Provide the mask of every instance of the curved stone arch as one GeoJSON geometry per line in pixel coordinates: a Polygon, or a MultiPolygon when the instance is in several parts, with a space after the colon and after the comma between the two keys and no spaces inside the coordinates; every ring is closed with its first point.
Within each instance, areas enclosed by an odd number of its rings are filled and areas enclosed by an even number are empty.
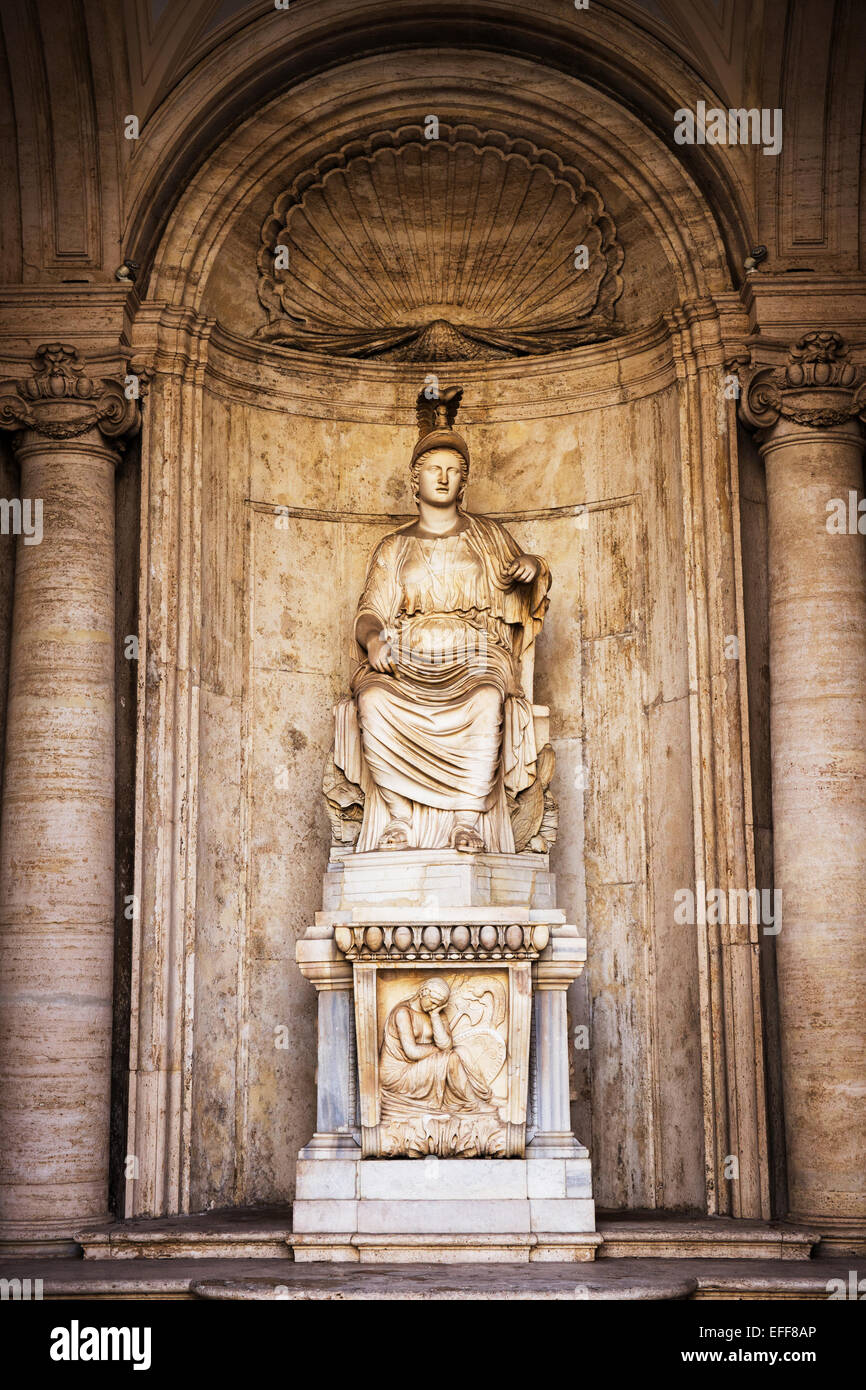
{"type": "MultiPolygon", "coordinates": [[[[702,313],[717,320],[713,297],[730,290],[732,253],[724,216],[690,172],[681,152],[664,142],[680,97],[668,101],[666,120],[610,81],[605,89],[514,51],[467,44],[465,50],[394,48],[324,65],[291,84],[277,82],[275,58],[260,96],[207,149],[205,108],[212,94],[200,85],[193,117],[179,87],[173,129],[190,142],[181,159],[177,143],[167,143],[164,157],[152,146],[160,119],[145,133],[134,160],[137,207],[143,213],[145,189],[154,191],[154,206],[139,226],[141,241],[125,249],[145,269],[138,286],[146,294],[139,347],[160,343],[147,423],[148,504],[152,538],[147,564],[155,596],[147,624],[150,648],[169,653],[165,688],[179,691],[170,716],[155,705],[146,714],[141,766],[144,780],[176,768],[155,790],[161,805],[183,806],[170,856],[162,857],[156,842],[143,838],[138,862],[153,866],[143,878],[142,919],[155,938],[154,959],[178,962],[164,997],[186,998],[186,967],[197,928],[198,808],[209,796],[206,770],[199,785],[199,687],[180,666],[197,669],[203,648],[202,583],[191,561],[212,526],[213,512],[202,518],[215,436],[203,434],[203,381],[229,380],[240,395],[247,386],[270,409],[280,409],[263,384],[281,372],[296,379],[297,396],[315,396],[327,378],[328,399],[336,397],[333,363],[250,342],[249,336],[213,329],[216,277],[249,273],[248,292],[255,303],[255,254],[261,221],[275,194],[328,153],[389,121],[396,127],[429,111],[431,90],[452,119],[508,129],[560,154],[596,186],[601,176],[618,194],[618,206],[650,228],[654,263],[670,274],[671,300],[691,306],[640,341],[664,349],[633,371],[668,374],[667,387],[691,370],[696,354],[683,340],[702,313]],[[165,209],[184,168],[192,169],[170,214],[165,209]],[[253,363],[245,385],[237,363],[253,363]]],[[[192,1109],[180,1096],[163,1117],[145,1079],[135,1091],[128,1152],[138,1152],[147,1139],[154,1160],[129,1198],[133,1212],[186,1209],[202,1200],[202,1183],[195,1170],[204,1146],[192,1109]]],[[[170,1006],[177,1019],[146,1017],[139,1031],[139,1055],[148,1056],[156,1035],[166,1071],[191,1089],[196,1012],[170,1006]]],[[[412,370],[365,363],[361,371],[377,414],[412,370]]],[[[247,1134],[246,1085],[250,1049],[238,1033],[233,1121],[238,1135],[247,1134]]],[[[245,1146],[240,1143],[232,1193],[252,1196],[245,1146]]],[[[565,364],[579,375],[592,348],[544,363],[552,374],[565,364]]],[[[475,368],[476,379],[515,370],[496,363],[475,368]]],[[[681,412],[698,437],[694,395],[681,412]]],[[[223,1182],[222,1174],[207,1175],[206,1202],[223,1182]]],[[[618,346],[598,352],[619,373],[618,346]]],[[[743,189],[722,159],[732,198],[743,189]]],[[[705,468],[704,456],[684,452],[689,468],[705,468]]],[[[719,357],[716,327],[709,328],[710,358],[719,357]]],[[[208,948],[202,933],[194,957],[203,963],[208,948]]],[[[721,1109],[727,1101],[723,1083],[711,1098],[721,1109]]],[[[696,1103],[689,1124],[700,1134],[700,1110],[696,1103]]],[[[572,395],[586,394],[587,380],[583,373],[572,395]]],[[[533,15],[551,10],[545,1],[531,5],[533,15]]],[[[715,1110],[705,1126],[711,1148],[715,1110]]],[[[563,401],[548,399],[548,410],[562,411],[563,401]]],[[[671,468],[679,468],[678,450],[672,450],[671,468]]],[[[654,1150],[645,1173],[656,1172],[654,1150]]],[[[648,1153],[656,1141],[648,1127],[648,1153]]]]}
{"type": "MultiPolygon", "coordinates": [[[[276,103],[310,90],[329,88],[341,73],[369,59],[380,64],[387,50],[389,70],[399,52],[413,53],[417,71],[419,43],[429,46],[423,64],[427,102],[434,49],[430,50],[429,13],[413,0],[401,6],[399,18],[377,0],[360,5],[328,0],[308,14],[305,7],[265,17],[239,32],[190,74],[145,126],[130,169],[126,253],[149,271],[170,222],[176,221],[175,190],[196,187],[215,162],[225,170],[226,128],[232,126],[231,143],[251,120],[259,122],[274,108],[273,92],[285,93],[276,103]]],[[[574,21],[555,0],[536,0],[516,13],[515,6],[482,0],[470,19],[457,7],[445,4],[438,15],[437,34],[475,67],[470,92],[479,93],[478,62],[519,62],[527,71],[576,84],[588,104],[631,116],[630,141],[639,130],[652,139],[693,192],[689,222],[699,208],[717,228],[716,237],[730,268],[739,266],[752,238],[754,215],[749,191],[754,150],[738,147],[672,146],[673,112],[702,98],[716,105],[716,95],[665,45],[620,17],[595,5],[576,33],[574,21]]],[[[484,116],[480,100],[461,109],[462,119],[484,116]]],[[[523,95],[512,82],[507,95],[514,104],[523,95]]],[[[377,83],[380,104],[384,89],[377,83]]]]}
{"type": "MultiPolygon", "coordinates": [[[[689,300],[731,289],[722,234],[699,188],[671,150],[630,111],[572,78],[546,73],[541,94],[538,66],[510,58],[488,57],[486,78],[467,89],[466,74],[477,65],[477,55],[440,53],[427,62],[423,80],[417,76],[415,54],[390,54],[389,73],[405,64],[406,74],[397,72],[387,84],[377,80],[381,59],[365,58],[281,95],[234,130],[197,173],[172,214],[153,259],[147,298],[200,311],[223,248],[239,219],[253,206],[269,212],[273,196],[321,159],[373,130],[403,125],[429,106],[431,82],[445,120],[482,121],[549,148],[595,183],[599,176],[618,192],[620,206],[635,211],[661,249],[676,300],[689,300]]],[[[250,260],[251,289],[255,287],[255,264],[250,260]]]]}

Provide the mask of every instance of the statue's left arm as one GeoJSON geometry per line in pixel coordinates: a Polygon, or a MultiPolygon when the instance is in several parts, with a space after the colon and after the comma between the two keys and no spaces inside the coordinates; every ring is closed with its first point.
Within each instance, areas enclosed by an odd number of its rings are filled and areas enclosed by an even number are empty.
{"type": "Polygon", "coordinates": [[[518,600],[522,630],[521,652],[526,652],[533,643],[542,626],[549,602],[548,594],[551,583],[550,569],[544,557],[525,553],[511,534],[502,526],[498,524],[498,530],[506,547],[508,563],[503,567],[503,578],[518,600]]]}
{"type": "Polygon", "coordinates": [[[530,583],[534,581],[540,571],[541,563],[541,558],[527,553],[521,553],[511,562],[506,571],[506,577],[513,582],[530,583]]]}

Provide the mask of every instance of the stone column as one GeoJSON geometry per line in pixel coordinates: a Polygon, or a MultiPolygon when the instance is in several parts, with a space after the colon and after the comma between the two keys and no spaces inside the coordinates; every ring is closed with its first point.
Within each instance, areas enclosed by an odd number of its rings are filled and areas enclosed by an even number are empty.
{"type": "Polygon", "coordinates": [[[316,1132],[300,1154],[301,1159],[360,1156],[356,1110],[357,1076],[352,966],[337,948],[329,930],[320,937],[309,933],[296,944],[298,964],[302,974],[316,986],[318,1013],[317,1100],[316,1132]]]}
{"type": "Polygon", "coordinates": [[[863,389],[839,334],[811,332],[790,350],[786,367],[758,371],[750,380],[742,407],[747,421],[759,428],[758,441],[766,466],[769,537],[771,724],[775,887],[781,891],[781,932],[776,937],[790,1217],[821,1231],[827,1249],[840,1253],[866,1250],[866,1127],[862,1079],[866,1052],[866,541],[857,528],[863,485],[863,434],[856,416],[864,409],[863,389]]]}
{"type": "Polygon", "coordinates": [[[586,942],[572,925],[553,929],[549,943],[533,967],[534,987],[533,1008],[534,1044],[530,1083],[534,1104],[536,1133],[526,1148],[526,1158],[587,1158],[588,1151],[576,1141],[571,1129],[569,1086],[569,1043],[567,1017],[567,988],[582,972],[586,956],[586,942]]]}
{"type": "Polygon", "coordinates": [[[33,533],[19,535],[16,561],[0,851],[0,1132],[3,1136],[0,1178],[0,1248],[6,1253],[62,1253],[76,1249],[71,1237],[78,1224],[108,1217],[108,1161],[114,917],[114,470],[119,455],[110,442],[137,427],[139,414],[118,383],[89,379],[75,349],[53,343],[37,349],[32,376],[0,391],[0,428],[15,431],[24,526],[33,533]]]}

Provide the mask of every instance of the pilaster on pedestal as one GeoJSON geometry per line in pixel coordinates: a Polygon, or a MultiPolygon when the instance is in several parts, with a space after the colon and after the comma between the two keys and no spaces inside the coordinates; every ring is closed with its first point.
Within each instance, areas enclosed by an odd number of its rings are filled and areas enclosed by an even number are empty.
{"type": "Polygon", "coordinates": [[[313,928],[317,934],[305,937],[297,944],[297,961],[302,974],[316,986],[318,1010],[317,1118],[315,1135],[299,1154],[300,1161],[334,1158],[355,1157],[360,1153],[357,1120],[357,1074],[355,1056],[354,1010],[352,968],[337,948],[332,933],[313,928]]]}
{"type": "Polygon", "coordinates": [[[534,998],[534,1040],[532,1081],[535,1104],[535,1133],[527,1146],[526,1157],[535,1159],[546,1158],[579,1160],[589,1166],[588,1150],[578,1142],[571,1130],[569,1088],[569,1047],[567,1013],[567,989],[582,972],[586,958],[586,943],[573,926],[565,925],[551,935],[550,941],[533,968],[534,998]]]}

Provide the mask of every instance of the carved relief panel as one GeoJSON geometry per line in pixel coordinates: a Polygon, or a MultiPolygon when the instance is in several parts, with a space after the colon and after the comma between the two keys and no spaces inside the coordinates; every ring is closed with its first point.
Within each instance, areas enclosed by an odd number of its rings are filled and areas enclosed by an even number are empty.
{"type": "Polygon", "coordinates": [[[356,962],[354,968],[363,1156],[515,1157],[524,1154],[531,1004],[530,963],[513,961],[494,969],[484,963],[456,970],[451,964],[402,967],[356,962]]]}

